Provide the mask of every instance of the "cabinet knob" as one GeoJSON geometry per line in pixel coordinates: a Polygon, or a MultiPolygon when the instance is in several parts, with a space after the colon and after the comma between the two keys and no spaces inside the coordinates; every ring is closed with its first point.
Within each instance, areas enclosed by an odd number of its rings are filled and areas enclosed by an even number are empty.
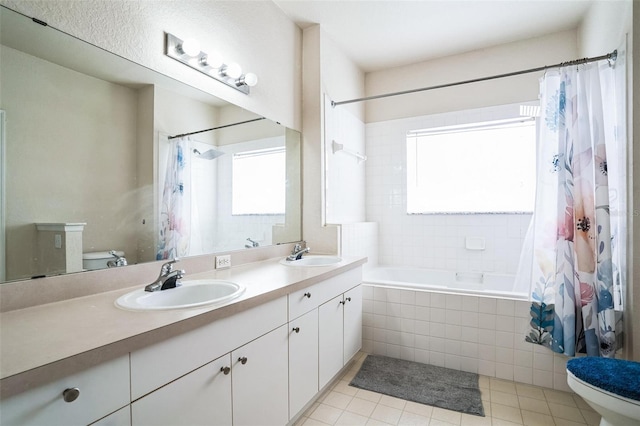
{"type": "Polygon", "coordinates": [[[246,364],[248,359],[246,358],[248,357],[239,357],[238,360],[242,365],[246,364]]]}
{"type": "Polygon", "coordinates": [[[347,297],[346,300],[348,302],[352,301],[351,300],[351,297],[347,297]]]}
{"type": "Polygon", "coordinates": [[[68,388],[63,391],[62,395],[65,402],[70,403],[74,401],[79,397],[80,393],[80,392],[79,388],[75,387],[76,388],[68,388]]]}
{"type": "Polygon", "coordinates": [[[342,300],[338,302],[340,303],[338,304],[340,304],[344,305],[346,302],[342,300]]]}
{"type": "Polygon", "coordinates": [[[294,331],[295,333],[299,333],[300,332],[300,328],[299,327],[295,327],[291,330],[294,331]]]}
{"type": "Polygon", "coordinates": [[[231,369],[227,366],[228,367],[221,367],[220,371],[223,372],[224,375],[228,375],[229,374],[231,369]]]}
{"type": "Polygon", "coordinates": [[[309,292],[305,292],[303,296],[309,298],[311,298],[311,293],[309,292]]]}

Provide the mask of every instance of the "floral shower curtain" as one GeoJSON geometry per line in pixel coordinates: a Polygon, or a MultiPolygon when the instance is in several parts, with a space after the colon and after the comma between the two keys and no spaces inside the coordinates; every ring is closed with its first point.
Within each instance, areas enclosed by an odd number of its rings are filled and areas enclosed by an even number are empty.
{"type": "Polygon", "coordinates": [[[615,195],[622,189],[612,190],[609,185],[610,176],[615,186],[624,181],[624,164],[618,161],[608,162],[609,157],[620,158],[619,149],[624,146],[619,126],[620,102],[616,100],[616,71],[606,60],[585,65],[564,67],[547,73],[541,81],[541,115],[538,134],[538,159],[536,204],[532,223],[531,326],[527,341],[550,347],[553,351],[571,356],[580,353],[596,356],[613,357],[616,349],[614,305],[621,308],[620,271],[621,247],[616,244],[621,227],[620,216],[610,214],[619,206],[615,195]]]}
{"type": "Polygon", "coordinates": [[[166,169],[166,174],[160,211],[160,223],[158,248],[156,256],[156,260],[169,259],[186,256],[189,252],[190,231],[191,185],[190,142],[189,138],[184,137],[170,141],[170,146],[166,169]]]}

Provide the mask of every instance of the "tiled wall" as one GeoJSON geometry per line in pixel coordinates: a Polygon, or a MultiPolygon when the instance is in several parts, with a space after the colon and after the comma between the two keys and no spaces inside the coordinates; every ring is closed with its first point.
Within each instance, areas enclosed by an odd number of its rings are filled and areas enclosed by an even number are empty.
{"type": "Polygon", "coordinates": [[[364,270],[378,266],[378,224],[373,222],[359,222],[361,223],[341,224],[341,255],[347,257],[367,257],[368,261],[364,266],[364,270]]]}
{"type": "MultiPolygon", "coordinates": [[[[459,215],[406,215],[406,133],[411,130],[496,119],[517,114],[518,106],[481,108],[477,110],[442,114],[366,124],[366,150],[368,158],[366,165],[366,220],[379,223],[379,262],[384,265],[425,267],[463,271],[477,270],[500,273],[516,273],[521,247],[531,218],[531,214],[459,215]],[[465,237],[479,237],[485,239],[486,249],[479,252],[465,249],[465,237]]],[[[447,159],[434,159],[434,161],[447,161],[447,159]]]]}
{"type": "Polygon", "coordinates": [[[430,364],[528,384],[569,391],[566,381],[566,356],[552,353],[549,349],[525,342],[524,338],[529,328],[529,302],[522,301],[378,287],[365,284],[363,288],[363,348],[365,352],[430,364]]]}

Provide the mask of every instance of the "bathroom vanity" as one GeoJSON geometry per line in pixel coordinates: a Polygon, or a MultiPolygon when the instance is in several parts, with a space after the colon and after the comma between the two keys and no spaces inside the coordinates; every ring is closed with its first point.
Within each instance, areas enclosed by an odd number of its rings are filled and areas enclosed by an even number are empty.
{"type": "Polygon", "coordinates": [[[295,267],[283,265],[277,258],[226,269],[195,274],[188,279],[224,279],[242,284],[247,288],[240,297],[223,305],[177,310],[136,312],[118,309],[113,302],[134,287],[2,313],[2,399],[0,403],[0,421],[3,425],[54,424],[144,425],[155,424],[284,425],[293,421],[340,372],[361,348],[362,313],[361,280],[363,259],[345,259],[335,265],[316,267],[295,267]]]}

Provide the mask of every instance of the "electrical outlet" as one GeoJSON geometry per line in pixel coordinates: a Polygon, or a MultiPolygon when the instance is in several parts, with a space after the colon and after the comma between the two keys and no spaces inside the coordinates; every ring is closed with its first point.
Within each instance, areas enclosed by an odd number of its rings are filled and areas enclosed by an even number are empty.
{"type": "Polygon", "coordinates": [[[215,259],[215,268],[218,269],[222,269],[231,267],[231,256],[229,255],[222,255],[220,256],[216,256],[215,259]]]}

